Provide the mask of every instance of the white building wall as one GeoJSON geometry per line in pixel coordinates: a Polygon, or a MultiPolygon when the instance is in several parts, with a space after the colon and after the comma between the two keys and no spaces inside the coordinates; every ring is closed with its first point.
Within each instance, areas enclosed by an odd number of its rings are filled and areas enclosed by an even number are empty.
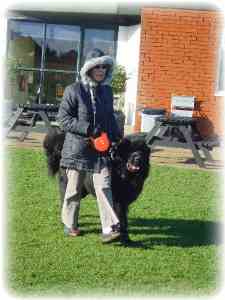
{"type": "Polygon", "coordinates": [[[126,91],[125,94],[125,106],[126,124],[134,126],[135,122],[136,100],[137,96],[138,74],[139,59],[140,43],[140,25],[135,25],[133,26],[120,26],[119,29],[118,38],[117,59],[117,63],[123,65],[126,70],[128,78],[126,91]]]}

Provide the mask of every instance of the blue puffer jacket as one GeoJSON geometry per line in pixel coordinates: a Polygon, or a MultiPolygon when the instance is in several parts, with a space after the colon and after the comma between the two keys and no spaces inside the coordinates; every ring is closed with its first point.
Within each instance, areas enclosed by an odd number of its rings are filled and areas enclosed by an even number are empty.
{"type": "Polygon", "coordinates": [[[88,134],[88,129],[94,126],[93,101],[93,94],[95,99],[96,113],[95,124],[100,124],[101,128],[107,133],[111,141],[112,142],[116,141],[121,135],[114,116],[113,105],[113,98],[112,89],[109,83],[109,78],[111,75],[113,64],[112,59],[107,56],[102,56],[93,58],[87,61],[81,71],[81,81],[68,86],[65,90],[62,102],[59,109],[58,120],[61,128],[65,131],[66,135],[62,152],[62,156],[60,164],[62,167],[93,172],[99,172],[104,167],[109,165],[109,160],[106,153],[102,154],[96,151],[91,144],[88,134]],[[106,79],[98,85],[94,84],[88,76],[87,72],[97,64],[108,64],[110,68],[107,73],[106,79]]]}

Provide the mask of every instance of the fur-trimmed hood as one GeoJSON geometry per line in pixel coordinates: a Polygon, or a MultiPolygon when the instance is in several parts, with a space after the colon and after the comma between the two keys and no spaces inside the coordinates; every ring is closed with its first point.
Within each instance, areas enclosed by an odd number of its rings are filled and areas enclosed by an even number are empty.
{"type": "Polygon", "coordinates": [[[89,71],[96,66],[104,64],[109,66],[108,71],[107,69],[106,77],[103,82],[100,83],[103,85],[111,85],[112,76],[114,64],[113,58],[109,56],[104,54],[101,50],[97,49],[95,49],[89,53],[88,54],[86,58],[86,60],[80,72],[81,80],[84,85],[92,85],[90,86],[96,85],[96,84],[88,74],[89,71]]]}

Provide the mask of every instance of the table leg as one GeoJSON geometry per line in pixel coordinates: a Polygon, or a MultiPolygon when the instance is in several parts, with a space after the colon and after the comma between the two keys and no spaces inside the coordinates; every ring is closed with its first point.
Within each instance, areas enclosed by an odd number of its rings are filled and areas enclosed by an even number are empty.
{"type": "Polygon", "coordinates": [[[22,132],[19,138],[19,141],[23,142],[28,135],[31,130],[31,128],[35,125],[37,117],[37,115],[38,114],[34,113],[31,119],[31,121],[29,127],[22,132]]]}
{"type": "Polygon", "coordinates": [[[46,126],[46,127],[50,128],[51,126],[51,124],[47,115],[44,111],[40,111],[38,112],[44,122],[46,126]]]}
{"type": "Polygon", "coordinates": [[[38,113],[44,122],[47,128],[50,128],[51,126],[51,124],[46,113],[43,111],[38,111],[40,112],[35,112],[34,111],[33,116],[31,120],[30,126],[23,132],[22,133],[19,138],[19,139],[21,142],[25,140],[25,139],[28,135],[32,128],[33,127],[37,124],[36,123],[38,115],[38,113]]]}
{"type": "Polygon", "coordinates": [[[164,125],[162,126],[161,126],[159,130],[160,130],[158,134],[156,135],[160,138],[164,138],[163,137],[169,127],[168,125],[164,125]]]}
{"type": "Polygon", "coordinates": [[[197,163],[200,167],[205,167],[203,160],[200,155],[197,149],[192,140],[190,132],[190,128],[188,128],[185,126],[181,126],[179,128],[182,133],[183,133],[185,140],[186,138],[187,143],[191,149],[194,157],[197,163]]]}
{"type": "MultiPolygon", "coordinates": [[[[157,131],[159,130],[162,123],[163,122],[158,121],[157,120],[155,125],[149,133],[147,134],[146,139],[146,143],[148,146],[151,145],[151,142],[154,136],[156,136],[157,131]]],[[[158,134],[157,135],[158,137],[158,134]]]]}
{"type": "Polygon", "coordinates": [[[11,131],[16,127],[17,123],[18,120],[22,113],[23,113],[24,109],[20,107],[17,108],[17,109],[10,118],[9,122],[8,120],[8,125],[6,130],[4,134],[6,138],[9,135],[10,131],[11,131]]]}
{"type": "Polygon", "coordinates": [[[209,150],[205,147],[201,145],[200,146],[201,151],[202,150],[207,161],[213,162],[214,160],[209,150]]]}

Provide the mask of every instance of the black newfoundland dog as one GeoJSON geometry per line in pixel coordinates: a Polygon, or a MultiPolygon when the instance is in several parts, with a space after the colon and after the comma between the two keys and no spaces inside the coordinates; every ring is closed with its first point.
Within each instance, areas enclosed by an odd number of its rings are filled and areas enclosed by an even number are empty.
{"type": "MultiPolygon", "coordinates": [[[[129,135],[123,138],[121,142],[116,145],[111,151],[112,169],[112,188],[114,209],[120,221],[121,229],[121,242],[129,242],[128,229],[128,221],[127,217],[128,211],[128,206],[137,199],[143,188],[144,182],[149,173],[150,167],[150,151],[145,142],[145,134],[141,133],[129,135]]],[[[58,173],[59,184],[59,188],[61,196],[61,201],[63,201],[67,182],[67,178],[65,170],[59,166],[61,156],[61,152],[64,141],[65,135],[58,126],[53,126],[49,131],[45,137],[43,144],[47,160],[49,175],[53,176],[58,173]]],[[[82,192],[82,198],[89,194],[95,195],[93,185],[89,176],[87,176],[82,192]]]]}

